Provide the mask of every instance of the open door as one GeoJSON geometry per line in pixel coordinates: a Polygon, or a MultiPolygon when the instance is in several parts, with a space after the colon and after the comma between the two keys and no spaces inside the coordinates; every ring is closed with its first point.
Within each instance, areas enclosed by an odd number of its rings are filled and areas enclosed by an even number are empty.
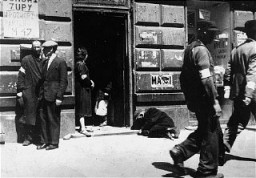
{"type": "MultiPolygon", "coordinates": [[[[127,42],[126,41],[126,22],[127,16],[122,14],[118,14],[107,12],[74,11],[74,43],[75,49],[80,46],[84,46],[87,48],[89,56],[87,62],[86,62],[90,72],[90,77],[95,83],[95,87],[92,92],[92,108],[94,113],[94,108],[98,91],[103,90],[107,87],[111,87],[108,111],[108,125],[119,126],[125,126],[125,108],[127,100],[125,96],[128,96],[125,81],[127,81],[126,75],[127,67],[125,63],[127,42]]],[[[94,116],[89,124],[98,125],[98,121],[94,116]]]]}

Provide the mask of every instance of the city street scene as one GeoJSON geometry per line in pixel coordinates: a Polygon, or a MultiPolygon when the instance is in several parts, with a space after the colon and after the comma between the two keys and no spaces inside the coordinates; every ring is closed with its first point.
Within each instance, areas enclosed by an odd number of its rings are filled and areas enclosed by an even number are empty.
{"type": "Polygon", "coordinates": [[[151,177],[238,178],[242,177],[251,178],[256,177],[256,36],[256,1],[200,0],[23,0],[0,0],[0,150],[1,168],[0,177],[151,177]]]}
{"type": "MultiPolygon", "coordinates": [[[[173,162],[169,154],[169,150],[176,144],[184,140],[192,130],[182,130],[179,139],[172,140],[164,138],[149,138],[137,135],[135,132],[129,132],[125,127],[119,130],[115,130],[115,134],[111,134],[109,131],[97,136],[91,137],[78,136],[69,140],[60,140],[60,148],[53,151],[37,150],[35,144],[24,148],[21,144],[11,143],[7,143],[4,145],[0,145],[1,153],[1,173],[2,177],[179,177],[190,178],[196,170],[199,161],[199,154],[197,154],[187,161],[185,163],[186,174],[181,173],[174,167],[173,162]]],[[[240,134],[235,143],[231,152],[226,155],[226,162],[224,166],[219,167],[219,172],[223,173],[225,177],[232,178],[254,178],[256,175],[255,169],[256,163],[255,143],[256,133],[256,127],[249,127],[240,134]]]]}

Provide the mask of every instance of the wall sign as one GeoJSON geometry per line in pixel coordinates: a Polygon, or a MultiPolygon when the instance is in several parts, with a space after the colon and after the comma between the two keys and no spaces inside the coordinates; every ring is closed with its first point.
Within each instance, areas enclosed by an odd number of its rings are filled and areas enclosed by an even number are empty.
{"type": "Polygon", "coordinates": [[[3,0],[3,21],[4,33],[4,37],[21,38],[39,38],[39,27],[38,8],[38,0],[21,0],[17,1],[13,0],[3,0]]]}
{"type": "Polygon", "coordinates": [[[206,20],[206,21],[210,21],[211,12],[209,10],[203,9],[199,9],[199,19],[206,20]]]}
{"type": "Polygon", "coordinates": [[[173,82],[173,77],[174,76],[170,75],[166,74],[168,75],[151,75],[151,86],[154,88],[160,88],[158,87],[162,88],[169,87],[173,88],[174,87],[173,82]]]}

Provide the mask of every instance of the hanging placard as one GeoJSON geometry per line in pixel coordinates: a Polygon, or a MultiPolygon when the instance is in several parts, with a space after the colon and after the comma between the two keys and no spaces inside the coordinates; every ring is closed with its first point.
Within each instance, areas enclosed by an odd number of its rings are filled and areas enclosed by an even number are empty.
{"type": "Polygon", "coordinates": [[[38,8],[38,0],[21,0],[17,1],[11,0],[3,0],[3,21],[4,33],[4,37],[21,38],[39,38],[39,27],[38,8]]]}

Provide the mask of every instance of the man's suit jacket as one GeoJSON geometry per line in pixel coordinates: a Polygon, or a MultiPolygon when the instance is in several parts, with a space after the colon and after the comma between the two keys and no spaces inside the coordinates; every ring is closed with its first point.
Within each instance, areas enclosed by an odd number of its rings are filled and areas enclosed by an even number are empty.
{"type": "Polygon", "coordinates": [[[43,87],[43,91],[44,99],[51,102],[55,102],[57,100],[55,99],[63,100],[63,96],[68,84],[67,75],[67,66],[66,62],[62,59],[58,57],[55,57],[47,70],[48,63],[48,59],[45,63],[43,68],[44,82],[43,87]]]}
{"type": "Polygon", "coordinates": [[[239,98],[242,99],[245,97],[253,98],[253,95],[256,95],[255,84],[256,86],[256,41],[251,39],[247,39],[244,43],[237,47],[233,49],[231,53],[231,57],[228,63],[227,70],[226,68],[224,79],[224,85],[227,86],[231,86],[231,90],[230,97],[231,99],[235,98],[239,98]],[[250,87],[250,83],[254,84],[254,86],[250,87]]]}

